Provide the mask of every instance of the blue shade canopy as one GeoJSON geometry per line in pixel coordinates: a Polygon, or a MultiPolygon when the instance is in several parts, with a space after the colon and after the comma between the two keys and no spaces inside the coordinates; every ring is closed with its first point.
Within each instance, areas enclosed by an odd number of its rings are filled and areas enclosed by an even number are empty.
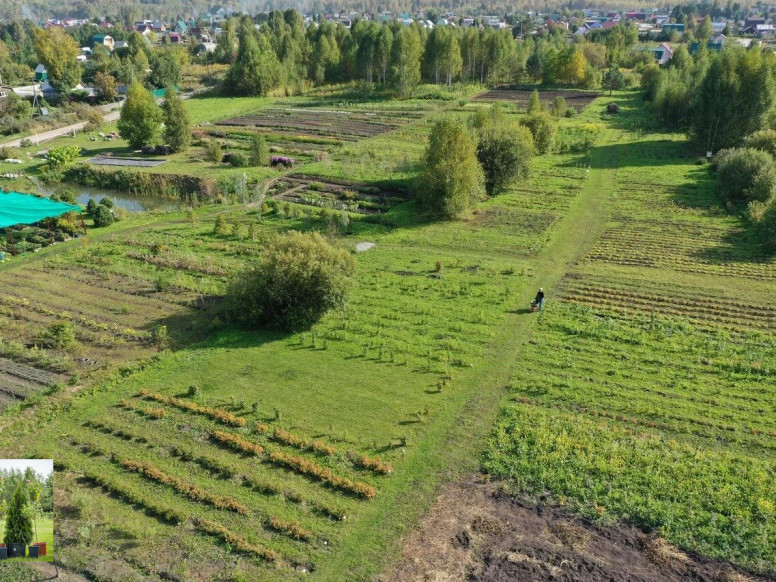
{"type": "Polygon", "coordinates": [[[57,217],[72,211],[81,212],[81,207],[31,195],[13,192],[7,193],[0,192],[0,229],[21,224],[33,224],[48,218],[57,217]]]}

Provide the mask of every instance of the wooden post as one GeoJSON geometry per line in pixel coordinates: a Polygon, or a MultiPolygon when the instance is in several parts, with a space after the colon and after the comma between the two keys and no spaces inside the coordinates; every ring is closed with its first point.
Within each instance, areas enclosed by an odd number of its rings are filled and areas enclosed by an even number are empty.
{"type": "Polygon", "coordinates": [[[53,231],[51,218],[49,216],[46,221],[50,237],[50,244],[54,245],[54,233],[53,231]]]}
{"type": "Polygon", "coordinates": [[[15,243],[14,240],[11,227],[8,227],[8,232],[9,242],[11,246],[11,255],[14,256],[16,255],[15,243]]]}
{"type": "Polygon", "coordinates": [[[81,220],[81,224],[85,237],[87,234],[87,229],[83,218],[83,214],[82,213],[79,215],[81,220]]]}

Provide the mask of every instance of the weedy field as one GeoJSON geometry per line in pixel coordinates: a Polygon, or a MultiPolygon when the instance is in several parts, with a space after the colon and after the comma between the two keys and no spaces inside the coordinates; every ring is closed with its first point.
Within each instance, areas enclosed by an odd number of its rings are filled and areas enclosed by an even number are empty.
{"type": "MultiPolygon", "coordinates": [[[[432,223],[419,216],[413,202],[401,202],[382,213],[343,216],[312,204],[287,202],[212,205],[175,213],[139,215],[90,233],[87,241],[68,241],[2,267],[4,318],[13,334],[3,340],[3,358],[59,375],[57,393],[6,415],[3,443],[8,452],[55,457],[58,488],[58,556],[66,566],[100,579],[295,579],[312,571],[324,579],[369,579],[394,555],[402,536],[427,507],[443,474],[476,464],[475,436],[485,434],[496,408],[472,402],[486,395],[496,401],[504,388],[490,378],[494,367],[510,360],[514,345],[498,340],[533,290],[536,258],[572,210],[588,176],[586,145],[537,158],[533,177],[509,193],[482,203],[460,222],[432,223]],[[267,235],[289,229],[322,231],[349,250],[362,241],[376,245],[357,256],[358,271],[347,309],[330,314],[309,331],[295,334],[247,333],[224,325],[220,309],[228,275],[260,252],[267,235]],[[217,219],[224,218],[227,227],[216,234],[217,219]]],[[[455,100],[395,129],[332,151],[330,159],[293,169],[296,180],[337,182],[348,167],[350,182],[379,188],[393,180],[408,185],[430,129],[427,115],[467,115],[474,109],[455,100]],[[349,146],[364,152],[402,152],[407,174],[397,176],[395,162],[354,164],[349,146]]],[[[578,130],[599,119],[602,103],[578,119],[560,120],[563,135],[576,144],[578,130]]]]}

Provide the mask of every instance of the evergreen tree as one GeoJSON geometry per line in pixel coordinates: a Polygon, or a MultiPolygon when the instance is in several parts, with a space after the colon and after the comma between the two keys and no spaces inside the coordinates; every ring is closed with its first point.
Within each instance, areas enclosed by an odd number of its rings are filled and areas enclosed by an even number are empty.
{"type": "Polygon", "coordinates": [[[428,145],[424,156],[422,174],[416,186],[417,197],[420,204],[432,213],[448,218],[457,216],[469,207],[484,194],[484,176],[477,158],[477,146],[475,138],[469,133],[463,123],[458,120],[446,118],[436,122],[431,132],[428,145]]]}
{"type": "Polygon", "coordinates": [[[132,148],[138,148],[144,145],[152,144],[159,134],[162,115],[160,110],[151,94],[144,88],[140,82],[136,81],[129,88],[126,99],[121,109],[120,117],[117,125],[119,133],[123,139],[127,140],[132,148]]]}
{"type": "Polygon", "coordinates": [[[169,144],[173,152],[182,152],[189,146],[191,139],[191,126],[189,116],[181,97],[172,87],[168,87],[166,92],[165,99],[162,105],[162,109],[164,116],[164,138],[166,143],[169,144]]]}
{"type": "Polygon", "coordinates": [[[30,543],[33,538],[32,525],[29,513],[26,509],[26,497],[23,491],[21,482],[16,487],[14,494],[7,512],[3,542],[7,544],[12,543],[22,543],[26,545],[30,543]]]}

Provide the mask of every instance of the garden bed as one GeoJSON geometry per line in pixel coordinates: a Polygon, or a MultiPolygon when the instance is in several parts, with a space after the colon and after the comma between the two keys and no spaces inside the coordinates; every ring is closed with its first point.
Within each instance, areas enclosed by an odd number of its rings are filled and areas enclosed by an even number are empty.
{"type": "Polygon", "coordinates": [[[372,214],[385,212],[397,204],[404,202],[409,198],[405,192],[386,191],[371,185],[352,183],[346,185],[332,181],[323,181],[294,177],[285,177],[280,181],[276,182],[269,194],[275,199],[300,204],[338,210],[344,210],[361,214],[372,214]]]}
{"type": "Polygon", "coordinates": [[[89,159],[84,162],[95,165],[132,167],[156,167],[165,163],[169,160],[165,159],[153,159],[135,158],[123,157],[103,156],[99,155],[89,159]]]}
{"type": "MultiPolygon", "coordinates": [[[[562,97],[566,102],[567,106],[574,107],[579,113],[593,101],[602,95],[600,93],[570,90],[547,90],[538,92],[541,102],[547,105],[551,104],[556,97],[562,97]]],[[[476,97],[474,101],[494,102],[495,101],[507,101],[514,102],[518,108],[522,110],[526,109],[533,91],[529,90],[498,89],[486,92],[476,97]]]]}

